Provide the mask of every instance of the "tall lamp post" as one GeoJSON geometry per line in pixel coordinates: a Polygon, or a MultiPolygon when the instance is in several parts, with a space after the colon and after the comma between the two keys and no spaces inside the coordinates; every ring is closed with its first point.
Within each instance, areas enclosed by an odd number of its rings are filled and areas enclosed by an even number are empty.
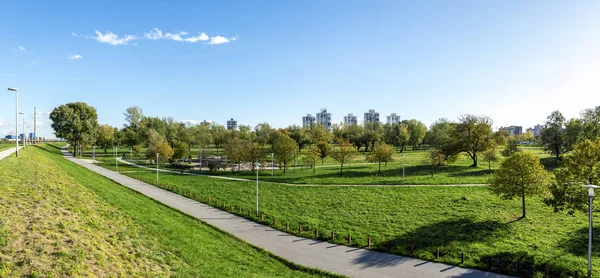
{"type": "Polygon", "coordinates": [[[159,153],[156,153],[156,183],[158,186],[158,175],[159,169],[158,165],[159,161],[158,163],[159,157],[159,153]]]}
{"type": "Polygon", "coordinates": [[[600,186],[594,185],[584,185],[583,188],[587,188],[588,190],[589,202],[589,230],[588,251],[588,273],[587,277],[590,278],[592,277],[592,263],[591,259],[592,253],[592,238],[593,234],[592,221],[592,204],[594,196],[594,189],[600,188],[600,186]]]}
{"type": "Polygon", "coordinates": [[[259,170],[259,165],[260,165],[258,161],[255,162],[256,172],[256,213],[258,216],[259,208],[259,182],[258,178],[259,170]]]}
{"type": "Polygon", "coordinates": [[[17,158],[18,156],[19,145],[18,142],[18,89],[14,88],[8,88],[9,91],[14,91],[16,96],[15,115],[15,136],[17,136],[16,140],[16,151],[15,153],[17,158]]]}
{"type": "MultiPolygon", "coordinates": [[[[24,149],[26,146],[26,139],[25,135],[26,137],[25,126],[25,117],[23,112],[19,112],[19,115],[22,115],[22,124],[23,140],[22,138],[23,142],[22,143],[24,149]]],[[[18,133],[17,136],[18,138],[18,133]]]]}
{"type": "Polygon", "coordinates": [[[95,164],[95,150],[96,146],[94,144],[93,149],[93,154],[92,155],[93,161],[95,164]]]}
{"type": "Polygon", "coordinates": [[[402,161],[403,175],[402,177],[404,180],[405,176],[405,169],[404,165],[405,161],[405,156],[406,155],[402,154],[402,161]]]}
{"type": "Polygon", "coordinates": [[[118,171],[118,167],[117,152],[118,148],[119,147],[115,146],[115,163],[117,173],[118,171]]]}

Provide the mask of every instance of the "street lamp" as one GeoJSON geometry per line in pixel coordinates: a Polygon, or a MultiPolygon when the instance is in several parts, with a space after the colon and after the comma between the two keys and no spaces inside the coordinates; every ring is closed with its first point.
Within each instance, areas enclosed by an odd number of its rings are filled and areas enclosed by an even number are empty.
{"type": "Polygon", "coordinates": [[[93,161],[95,164],[95,147],[96,147],[94,144],[93,149],[93,154],[92,155],[93,161]]]}
{"type": "Polygon", "coordinates": [[[159,157],[159,153],[156,153],[156,183],[158,186],[158,174],[159,170],[158,165],[159,161],[158,163],[159,157]]]}
{"type": "Polygon", "coordinates": [[[274,153],[271,153],[272,161],[271,160],[272,164],[271,162],[272,174],[272,178],[274,175],[274,153]]]}
{"type": "Polygon", "coordinates": [[[16,151],[15,153],[17,158],[18,156],[18,152],[19,148],[18,143],[18,89],[14,88],[8,88],[9,91],[14,91],[16,96],[15,115],[15,134],[17,137],[15,141],[16,141],[16,151]]]}
{"type": "Polygon", "coordinates": [[[115,163],[117,173],[118,171],[118,167],[117,152],[118,148],[119,147],[115,146],[115,163]]]}
{"type": "Polygon", "coordinates": [[[259,165],[260,165],[258,161],[255,162],[256,172],[256,213],[258,216],[259,206],[259,191],[258,193],[259,187],[258,175],[259,173],[259,165]]]}
{"type": "Polygon", "coordinates": [[[588,278],[592,278],[592,266],[591,262],[592,250],[592,237],[593,233],[592,226],[592,203],[594,196],[594,189],[599,188],[600,188],[600,186],[594,185],[583,185],[583,188],[587,188],[588,190],[589,202],[589,230],[588,251],[588,278]]]}

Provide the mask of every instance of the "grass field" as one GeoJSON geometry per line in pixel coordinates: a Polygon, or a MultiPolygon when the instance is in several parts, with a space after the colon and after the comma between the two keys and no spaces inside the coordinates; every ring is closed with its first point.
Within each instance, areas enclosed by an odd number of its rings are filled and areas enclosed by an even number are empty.
{"type": "Polygon", "coordinates": [[[181,213],[166,207],[62,158],[57,149],[49,146],[27,148],[18,158],[10,157],[0,161],[0,259],[0,277],[59,277],[72,276],[145,277],[152,276],[199,277],[203,276],[218,277],[297,277],[320,276],[328,274],[294,265],[256,248],[181,213]]]}
{"type": "Polygon", "coordinates": [[[2,151],[10,148],[14,148],[15,146],[14,142],[13,144],[8,143],[10,144],[6,144],[2,143],[1,145],[0,143],[0,151],[2,151]]]}
{"type": "MultiPolygon", "coordinates": [[[[285,230],[285,223],[290,222],[290,233],[298,234],[298,225],[302,225],[304,231],[301,236],[311,238],[316,227],[320,230],[320,239],[329,240],[331,230],[336,232],[335,242],[345,244],[348,232],[353,236],[352,246],[366,248],[368,235],[372,238],[373,246],[367,248],[409,256],[409,245],[414,244],[414,257],[435,261],[435,249],[440,248],[441,262],[526,277],[541,277],[548,264],[552,277],[567,277],[577,270],[582,278],[587,264],[587,215],[580,213],[570,216],[563,213],[555,213],[538,198],[527,198],[527,219],[519,219],[521,210],[520,200],[505,201],[494,195],[485,187],[321,187],[288,186],[262,182],[260,186],[260,211],[266,215],[264,221],[253,215],[251,219],[272,226],[272,217],[277,217],[276,229],[285,230]],[[460,264],[460,252],[465,252],[465,264],[460,264]]],[[[242,208],[242,215],[247,217],[247,211],[255,206],[255,182],[228,181],[212,178],[160,173],[160,184],[176,185],[179,191],[189,196],[189,192],[211,198],[211,205],[215,206],[216,199],[227,211],[232,204],[236,213],[242,208]]],[[[155,173],[121,165],[119,169],[139,178],[151,181],[155,179],[155,173]]],[[[594,254],[594,269],[600,269],[600,249],[596,248],[594,254]]],[[[593,242],[597,247],[600,241],[597,237],[593,242]]],[[[115,167],[110,164],[104,166],[110,168],[115,167]]],[[[595,276],[600,275],[596,270],[595,276]]]]}

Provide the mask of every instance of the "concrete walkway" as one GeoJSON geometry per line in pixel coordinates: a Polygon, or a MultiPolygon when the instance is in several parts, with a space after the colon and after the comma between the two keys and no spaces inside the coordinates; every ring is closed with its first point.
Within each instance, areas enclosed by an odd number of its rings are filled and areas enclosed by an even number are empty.
{"type": "MultiPolygon", "coordinates": [[[[16,152],[15,148],[11,148],[3,151],[0,151],[0,160],[1,160],[9,156],[14,154],[16,152]]],[[[19,150],[23,149],[21,148],[23,147],[19,146],[19,150]]]]}
{"type": "Polygon", "coordinates": [[[353,277],[394,277],[417,278],[428,277],[497,278],[506,276],[437,263],[377,252],[293,236],[235,215],[214,208],[199,202],[145,183],[73,157],[66,153],[66,159],[95,172],[166,205],[203,221],[229,233],[247,242],[295,263],[353,277]]]}
{"type": "MultiPolygon", "coordinates": [[[[338,187],[342,186],[351,187],[359,186],[360,187],[367,186],[374,187],[391,186],[400,187],[404,186],[413,187],[452,186],[488,186],[488,184],[447,184],[437,185],[415,184],[413,185],[407,184],[350,184],[346,185],[342,184],[297,184],[277,182],[265,181],[264,180],[260,182],[266,182],[276,184],[291,186],[307,186],[311,187],[318,186],[334,186],[338,187]]],[[[254,179],[234,178],[235,177],[219,176],[202,174],[190,173],[184,171],[183,174],[186,175],[198,176],[219,179],[238,181],[254,182],[254,179]]],[[[156,171],[156,168],[152,168],[145,166],[140,165],[126,161],[121,158],[116,159],[121,163],[147,170],[152,171],[156,171]]],[[[159,169],[158,172],[181,174],[181,171],[161,169],[159,169]]]]}

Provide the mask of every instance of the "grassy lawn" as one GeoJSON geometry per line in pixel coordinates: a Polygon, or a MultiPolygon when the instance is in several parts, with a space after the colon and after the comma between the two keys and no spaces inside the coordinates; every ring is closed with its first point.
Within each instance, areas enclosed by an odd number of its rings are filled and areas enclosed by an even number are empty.
{"type": "Polygon", "coordinates": [[[11,148],[15,148],[15,144],[14,143],[10,144],[10,143],[8,144],[0,144],[0,151],[1,151],[11,148]]]}
{"type": "MultiPolygon", "coordinates": [[[[435,249],[440,248],[441,257],[438,261],[462,266],[527,277],[541,277],[547,265],[550,265],[551,277],[566,277],[577,270],[582,278],[587,264],[587,215],[580,213],[570,216],[563,213],[555,213],[538,198],[527,198],[527,219],[520,219],[521,205],[518,199],[506,201],[490,193],[486,187],[314,187],[288,186],[262,182],[260,186],[260,211],[266,215],[264,221],[253,215],[250,219],[271,225],[273,217],[277,218],[276,229],[286,230],[285,223],[289,221],[291,233],[298,234],[298,225],[302,225],[303,231],[300,235],[309,238],[314,237],[314,229],[318,227],[320,239],[329,240],[331,231],[336,233],[335,242],[345,244],[348,232],[352,235],[352,246],[409,256],[409,245],[414,244],[414,257],[435,261],[435,249]],[[465,252],[465,263],[460,265],[460,252],[465,252]],[[374,244],[366,248],[368,235],[374,244]]],[[[211,197],[211,205],[215,206],[215,200],[228,211],[232,204],[236,213],[242,208],[242,215],[247,217],[247,212],[255,207],[255,182],[229,181],[210,178],[160,173],[160,184],[176,185],[178,191],[189,196],[189,192],[198,194],[198,199],[211,197]]],[[[153,172],[121,165],[119,169],[139,178],[152,181],[156,177],[153,172]]],[[[594,276],[600,275],[600,249],[596,248],[594,252],[594,276]]],[[[600,245],[600,238],[595,238],[594,246],[600,245]]],[[[106,168],[115,167],[110,164],[106,168]]]]}
{"type": "Polygon", "coordinates": [[[57,148],[46,145],[28,148],[22,152],[19,158],[9,157],[0,162],[0,251],[0,277],[57,277],[74,276],[145,277],[152,276],[199,277],[203,276],[220,277],[294,277],[321,276],[326,274],[291,264],[181,213],[169,208],[70,162],[61,157],[57,148]]]}

